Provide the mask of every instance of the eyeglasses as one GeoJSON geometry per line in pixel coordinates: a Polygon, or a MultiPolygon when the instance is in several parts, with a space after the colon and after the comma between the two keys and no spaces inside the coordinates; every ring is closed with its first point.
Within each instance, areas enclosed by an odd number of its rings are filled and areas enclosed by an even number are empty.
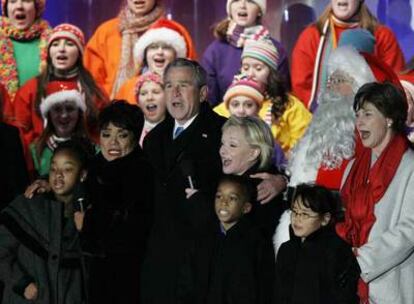
{"type": "Polygon", "coordinates": [[[297,212],[296,210],[292,209],[291,210],[291,217],[294,218],[299,218],[303,220],[307,220],[311,218],[317,218],[321,215],[312,215],[305,213],[297,212]]]}
{"type": "Polygon", "coordinates": [[[329,85],[333,85],[335,86],[339,85],[348,84],[352,85],[353,84],[353,80],[351,78],[343,76],[336,75],[332,75],[328,78],[327,82],[329,85]]]}

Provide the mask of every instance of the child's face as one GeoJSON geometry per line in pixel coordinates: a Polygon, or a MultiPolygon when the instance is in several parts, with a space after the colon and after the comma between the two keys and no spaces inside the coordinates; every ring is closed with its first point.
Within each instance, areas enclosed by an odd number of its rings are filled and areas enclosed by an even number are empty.
{"type": "Polygon", "coordinates": [[[171,46],[161,42],[157,42],[159,43],[154,43],[148,46],[146,50],[146,60],[148,67],[150,71],[159,74],[157,75],[163,76],[165,69],[169,63],[173,61],[176,57],[175,50],[171,46]]]}
{"type": "Polygon", "coordinates": [[[229,182],[221,182],[218,187],[215,198],[215,211],[217,216],[226,231],[232,227],[232,226],[238,222],[242,215],[249,212],[251,208],[251,204],[248,202],[239,185],[229,182]]]}
{"type": "Polygon", "coordinates": [[[49,54],[53,67],[59,70],[68,70],[74,67],[79,58],[80,54],[79,50],[76,44],[72,41],[68,39],[64,38],[60,38],[53,41],[49,49],[49,54]]]}
{"type": "Polygon", "coordinates": [[[260,7],[253,1],[237,0],[233,0],[230,6],[230,11],[231,19],[238,25],[245,27],[249,27],[256,24],[258,18],[261,11],[260,7]]]}
{"type": "Polygon", "coordinates": [[[229,110],[231,114],[237,117],[257,116],[258,114],[259,108],[256,102],[252,99],[246,96],[245,96],[239,95],[241,96],[236,96],[232,98],[229,102],[229,110]]]}
{"type": "Polygon", "coordinates": [[[329,223],[330,217],[329,213],[321,215],[315,212],[309,208],[304,206],[300,197],[293,204],[291,210],[291,225],[295,236],[302,238],[302,241],[311,234],[317,230],[321,228],[321,226],[325,226],[329,223]]]}
{"type": "Polygon", "coordinates": [[[49,183],[53,192],[58,200],[64,202],[69,202],[72,197],[72,193],[75,186],[80,180],[86,177],[86,171],[82,169],[80,164],[78,160],[74,157],[67,151],[63,150],[54,155],[52,159],[51,166],[49,174],[49,183]]]}
{"type": "Polygon", "coordinates": [[[64,101],[66,102],[55,104],[57,105],[52,106],[49,113],[51,122],[54,127],[56,135],[60,137],[67,138],[71,136],[75,129],[79,119],[79,110],[77,106],[71,101],[64,101]]]}
{"type": "Polygon", "coordinates": [[[256,81],[261,83],[266,86],[268,82],[268,78],[270,74],[270,67],[263,62],[257,59],[250,57],[245,57],[242,61],[241,73],[248,76],[252,78],[256,81]]]}
{"type": "Polygon", "coordinates": [[[165,96],[163,88],[158,83],[150,81],[146,81],[141,87],[139,91],[139,105],[143,112],[146,120],[152,123],[157,123],[161,121],[165,118],[166,112],[166,107],[165,96]]]}

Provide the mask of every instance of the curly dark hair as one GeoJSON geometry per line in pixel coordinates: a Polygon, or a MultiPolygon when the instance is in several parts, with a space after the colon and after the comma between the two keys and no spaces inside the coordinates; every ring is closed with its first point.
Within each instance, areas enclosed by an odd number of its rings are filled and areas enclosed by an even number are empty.
{"type": "Polygon", "coordinates": [[[271,99],[272,105],[271,112],[276,122],[283,114],[288,106],[289,100],[284,80],[279,74],[276,70],[271,69],[268,77],[266,89],[267,98],[271,99]]]}
{"type": "Polygon", "coordinates": [[[145,119],[143,113],[139,107],[135,105],[131,105],[124,100],[113,100],[110,104],[103,109],[99,115],[99,130],[103,130],[111,123],[116,126],[127,130],[132,132],[136,144],[139,140],[139,137],[142,131],[144,124],[145,119]]]}

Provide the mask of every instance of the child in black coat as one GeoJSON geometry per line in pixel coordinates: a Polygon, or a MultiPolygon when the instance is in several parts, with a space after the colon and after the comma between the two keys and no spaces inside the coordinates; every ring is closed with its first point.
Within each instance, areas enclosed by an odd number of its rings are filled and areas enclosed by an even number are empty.
{"type": "Polygon", "coordinates": [[[271,242],[266,240],[261,233],[244,215],[250,211],[252,206],[250,202],[255,198],[255,188],[246,177],[227,175],[220,180],[215,199],[215,210],[218,220],[212,226],[211,232],[195,241],[194,247],[189,255],[180,277],[178,291],[178,303],[206,303],[210,304],[233,303],[249,303],[254,304],[271,303],[272,287],[274,275],[274,254],[271,242]]]}
{"type": "Polygon", "coordinates": [[[301,184],[297,187],[293,197],[291,208],[291,223],[290,230],[291,236],[290,240],[282,244],[277,255],[276,265],[275,296],[274,303],[281,304],[297,303],[316,304],[333,304],[358,303],[357,286],[360,270],[351,247],[336,234],[334,225],[342,215],[341,202],[339,196],[321,186],[301,184]]]}

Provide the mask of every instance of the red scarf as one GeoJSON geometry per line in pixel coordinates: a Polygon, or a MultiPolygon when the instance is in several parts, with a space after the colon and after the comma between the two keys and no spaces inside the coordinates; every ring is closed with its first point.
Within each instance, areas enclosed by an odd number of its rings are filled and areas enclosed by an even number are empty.
{"type": "MultiPolygon", "coordinates": [[[[365,148],[357,156],[344,185],[341,191],[341,195],[346,208],[345,215],[345,221],[342,223],[338,223],[336,227],[337,233],[353,247],[359,248],[367,242],[370,231],[376,220],[374,212],[375,204],[383,197],[397,170],[403,156],[408,147],[407,139],[402,135],[395,135],[371,168],[371,149],[365,148]]],[[[358,285],[358,293],[361,303],[368,303],[368,285],[360,279],[358,285]]]]}

